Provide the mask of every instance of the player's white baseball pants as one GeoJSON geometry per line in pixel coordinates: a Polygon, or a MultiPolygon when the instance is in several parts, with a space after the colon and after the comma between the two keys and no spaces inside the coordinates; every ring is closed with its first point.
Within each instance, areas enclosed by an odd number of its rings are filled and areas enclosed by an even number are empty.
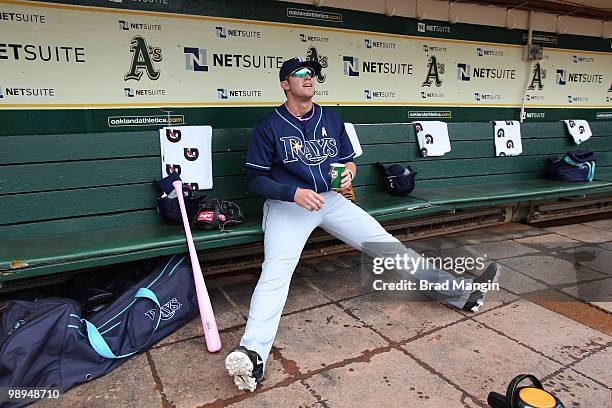
{"type": "MultiPolygon", "coordinates": [[[[372,216],[336,192],[330,191],[321,194],[326,201],[321,210],[311,212],[299,206],[295,203],[269,199],[264,204],[262,226],[265,233],[264,244],[265,261],[262,265],[262,271],[251,300],[247,324],[240,345],[257,352],[266,361],[276,335],[282,312],[287,298],[291,277],[298,262],[305,243],[315,228],[319,227],[357,249],[364,250],[363,243],[374,243],[378,242],[399,243],[397,239],[386,231],[372,216]]],[[[439,300],[458,308],[463,308],[471,292],[454,290],[445,292],[440,291],[428,294],[439,300]]],[[[457,280],[453,275],[433,268],[418,268],[413,275],[418,279],[436,283],[457,280]]],[[[421,258],[416,252],[402,245],[402,251],[410,257],[421,258]]],[[[392,256],[392,254],[367,254],[374,256],[392,256]]],[[[392,253],[397,253],[397,245],[391,245],[395,251],[392,253]]]]}

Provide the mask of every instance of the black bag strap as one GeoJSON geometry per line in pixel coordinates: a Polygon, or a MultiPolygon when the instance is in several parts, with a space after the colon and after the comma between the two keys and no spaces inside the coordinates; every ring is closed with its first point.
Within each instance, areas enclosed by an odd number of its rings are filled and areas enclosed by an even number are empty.
{"type": "Polygon", "coordinates": [[[516,391],[520,383],[527,379],[531,381],[534,387],[539,389],[543,389],[543,386],[541,382],[538,378],[531,374],[522,374],[515,377],[510,383],[507,389],[506,395],[507,399],[510,403],[510,408],[518,408],[515,402],[516,400],[516,391]]]}

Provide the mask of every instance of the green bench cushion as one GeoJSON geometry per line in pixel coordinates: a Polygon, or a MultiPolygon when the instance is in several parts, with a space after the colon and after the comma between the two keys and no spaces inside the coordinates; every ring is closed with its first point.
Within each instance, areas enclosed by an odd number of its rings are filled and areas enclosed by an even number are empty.
{"type": "Polygon", "coordinates": [[[540,197],[556,197],[568,195],[577,192],[584,192],[589,190],[607,188],[612,192],[612,181],[597,181],[581,183],[567,183],[541,179],[537,180],[510,182],[484,183],[440,188],[416,188],[410,196],[421,199],[428,199],[431,205],[440,205],[454,203],[476,202],[503,199],[518,199],[540,197]]]}
{"type": "MultiPolygon", "coordinates": [[[[0,193],[5,207],[12,210],[0,212],[0,281],[104,265],[187,251],[181,226],[163,225],[154,208],[154,199],[159,195],[150,182],[159,176],[159,138],[156,130],[119,133],[5,136],[0,156],[0,193]],[[12,260],[28,262],[28,268],[9,270],[12,260]]],[[[365,154],[356,160],[359,167],[356,188],[359,205],[380,221],[414,217],[459,208],[612,191],[612,122],[591,122],[594,137],[579,146],[574,145],[561,122],[522,124],[523,154],[517,157],[495,158],[491,123],[448,123],[453,150],[442,157],[420,157],[413,126],[409,124],[355,125],[365,154]],[[596,151],[598,158],[596,180],[591,183],[562,183],[545,180],[539,177],[546,165],[546,158],[577,148],[596,151]],[[374,164],[378,161],[387,164],[396,163],[411,164],[418,173],[416,190],[407,197],[395,197],[385,193],[381,174],[374,164]]],[[[215,129],[213,135],[214,189],[204,194],[237,200],[247,215],[246,222],[228,232],[194,231],[197,249],[215,248],[260,241],[262,237],[261,224],[261,200],[248,192],[243,168],[250,129],[215,129]]]]}

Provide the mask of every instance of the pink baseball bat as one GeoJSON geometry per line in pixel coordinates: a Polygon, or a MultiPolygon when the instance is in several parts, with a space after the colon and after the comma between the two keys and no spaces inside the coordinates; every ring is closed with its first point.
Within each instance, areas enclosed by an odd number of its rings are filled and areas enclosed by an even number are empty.
{"type": "Polygon", "coordinates": [[[212,307],[203,276],[194,244],[186,210],[182,189],[182,181],[178,180],[172,183],[177,194],[190,256],[199,309],[208,352],[218,352],[221,348],[221,342],[212,307]]]}

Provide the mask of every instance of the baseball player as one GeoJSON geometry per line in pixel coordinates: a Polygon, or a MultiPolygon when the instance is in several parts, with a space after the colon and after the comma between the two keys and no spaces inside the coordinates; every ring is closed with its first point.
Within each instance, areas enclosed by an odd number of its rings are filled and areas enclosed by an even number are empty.
{"type": "MultiPolygon", "coordinates": [[[[261,274],[251,300],[247,324],[239,345],[226,356],[225,365],[239,389],[252,391],[263,377],[265,364],[274,340],[288,293],[291,278],[307,239],[315,228],[319,227],[353,247],[374,256],[385,255],[365,247],[364,243],[378,243],[399,244],[399,240],[389,233],[369,214],[332,189],[329,171],[331,163],[339,162],[346,165],[341,184],[343,189],[349,187],[357,175],[356,165],[352,160],[355,154],[341,118],[335,113],[312,102],[315,89],[315,77],[322,71],[319,62],[296,57],[284,62],[279,73],[280,85],[288,99],[257,124],[253,130],[248,149],[246,164],[250,190],[267,199],[263,206],[264,256],[261,274]]],[[[428,293],[435,298],[460,309],[476,311],[483,302],[486,291],[451,290],[428,293]]],[[[458,280],[453,275],[433,268],[417,267],[412,273],[417,279],[437,283],[458,280]]],[[[498,266],[493,262],[481,276],[472,281],[479,283],[489,283],[497,280],[498,266]]],[[[403,252],[413,258],[422,258],[414,251],[400,244],[403,252]]]]}

